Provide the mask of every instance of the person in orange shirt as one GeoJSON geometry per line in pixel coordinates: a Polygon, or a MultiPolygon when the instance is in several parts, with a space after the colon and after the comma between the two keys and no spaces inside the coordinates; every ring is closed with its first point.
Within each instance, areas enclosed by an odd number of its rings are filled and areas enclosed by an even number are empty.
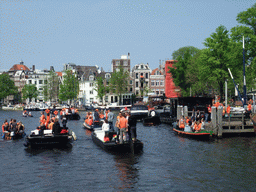
{"type": "Polygon", "coordinates": [[[89,116],[88,124],[90,127],[93,123],[93,121],[92,116],[89,116]]]}
{"type": "Polygon", "coordinates": [[[123,144],[123,136],[128,130],[127,131],[128,127],[128,120],[126,119],[124,114],[121,114],[121,116],[119,120],[120,137],[120,144],[123,144]]]}
{"type": "Polygon", "coordinates": [[[194,132],[199,132],[201,128],[200,125],[200,123],[196,122],[198,121],[195,121],[194,126],[193,128],[194,132]]]}
{"type": "Polygon", "coordinates": [[[47,113],[46,120],[46,124],[45,125],[47,129],[48,127],[49,122],[50,124],[50,113],[47,113]]]}
{"type": "Polygon", "coordinates": [[[231,108],[229,104],[227,107],[227,108],[226,112],[229,116],[231,108]]]}
{"type": "Polygon", "coordinates": [[[54,122],[54,119],[49,120],[51,121],[48,127],[49,130],[52,130],[54,122]]]}
{"type": "Polygon", "coordinates": [[[41,112],[40,122],[41,122],[46,119],[45,118],[44,112],[41,112]]]}
{"type": "Polygon", "coordinates": [[[55,116],[59,115],[58,114],[58,110],[55,110],[54,113],[55,116]]]}
{"type": "Polygon", "coordinates": [[[179,128],[183,130],[184,130],[185,126],[185,122],[183,116],[179,121],[179,128]]]}
{"type": "Polygon", "coordinates": [[[187,115],[185,118],[186,125],[188,125],[189,121],[189,119],[187,115]]]}
{"type": "Polygon", "coordinates": [[[50,114],[50,109],[49,108],[45,110],[46,114],[46,115],[50,114]]]}
{"type": "Polygon", "coordinates": [[[247,107],[247,111],[250,112],[251,112],[252,107],[253,106],[249,103],[247,107]]]}

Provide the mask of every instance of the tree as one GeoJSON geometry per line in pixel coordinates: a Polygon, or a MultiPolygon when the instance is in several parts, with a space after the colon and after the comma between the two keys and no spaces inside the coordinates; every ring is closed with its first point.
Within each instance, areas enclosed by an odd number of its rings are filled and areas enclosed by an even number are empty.
{"type": "Polygon", "coordinates": [[[179,61],[173,65],[173,68],[169,68],[169,73],[171,73],[174,81],[175,85],[180,87],[182,96],[189,96],[189,89],[191,85],[187,80],[186,77],[188,65],[190,64],[190,61],[192,57],[188,49],[187,49],[182,57],[180,54],[177,59],[179,61]]]}
{"type": "Polygon", "coordinates": [[[184,46],[186,47],[182,47],[172,53],[172,56],[173,60],[177,60],[180,55],[183,59],[185,56],[186,52],[188,52],[191,57],[192,57],[197,54],[197,53],[201,50],[197,48],[192,46],[184,46]]]}
{"type": "MultiPolygon", "coordinates": [[[[249,8],[245,11],[241,12],[238,14],[236,19],[239,23],[244,25],[233,27],[231,30],[231,36],[232,40],[238,44],[240,49],[238,49],[240,53],[240,56],[237,61],[239,61],[241,70],[243,60],[242,51],[242,40],[244,35],[245,43],[245,54],[246,74],[247,88],[254,88],[255,86],[255,74],[256,70],[255,66],[256,48],[256,4],[255,4],[250,8],[249,8]]],[[[241,77],[239,80],[242,85],[243,81],[241,77]]]]}
{"type": "Polygon", "coordinates": [[[103,99],[106,94],[109,90],[107,86],[104,85],[104,79],[102,77],[98,77],[97,76],[95,85],[94,90],[97,91],[97,96],[103,103],[103,99]]]}
{"type": "Polygon", "coordinates": [[[46,102],[49,98],[52,101],[57,101],[58,97],[59,89],[59,80],[57,74],[52,70],[51,70],[48,76],[46,82],[45,80],[45,84],[43,88],[44,99],[46,102]]]}
{"type": "Polygon", "coordinates": [[[14,81],[11,80],[8,74],[4,73],[2,74],[0,74],[0,101],[10,95],[16,95],[18,93],[18,89],[15,85],[14,81]]]}
{"type": "Polygon", "coordinates": [[[205,40],[204,44],[207,48],[203,50],[200,56],[200,62],[201,60],[200,69],[200,73],[201,81],[206,82],[214,89],[216,89],[222,100],[224,92],[224,84],[226,80],[231,78],[230,77],[228,72],[228,68],[230,68],[232,72],[239,68],[238,63],[236,60],[237,56],[237,44],[231,41],[229,37],[228,30],[222,25],[217,28],[215,33],[212,33],[210,37],[205,40]]]}
{"type": "Polygon", "coordinates": [[[22,91],[22,95],[23,99],[29,99],[29,103],[32,99],[33,98],[35,98],[36,99],[39,94],[39,93],[35,85],[36,84],[27,84],[23,87],[22,91]]]}
{"type": "Polygon", "coordinates": [[[69,100],[69,101],[73,99],[73,100],[77,98],[79,91],[79,82],[76,76],[72,71],[73,70],[66,70],[64,75],[63,78],[64,79],[62,84],[60,84],[59,97],[59,98],[61,101],[65,101],[69,100]]]}
{"type": "Polygon", "coordinates": [[[121,104],[121,95],[127,92],[129,85],[128,87],[129,77],[129,72],[124,70],[123,68],[119,68],[119,70],[117,70],[114,72],[113,72],[109,81],[110,85],[110,91],[111,91],[117,95],[119,96],[119,104],[121,104]]]}

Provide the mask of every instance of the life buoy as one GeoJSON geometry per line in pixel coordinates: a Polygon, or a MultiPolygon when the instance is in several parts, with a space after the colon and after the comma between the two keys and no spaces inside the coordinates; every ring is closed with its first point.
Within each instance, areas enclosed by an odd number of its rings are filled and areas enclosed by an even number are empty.
{"type": "Polygon", "coordinates": [[[157,114],[156,113],[153,109],[150,113],[150,116],[153,117],[157,114]]]}

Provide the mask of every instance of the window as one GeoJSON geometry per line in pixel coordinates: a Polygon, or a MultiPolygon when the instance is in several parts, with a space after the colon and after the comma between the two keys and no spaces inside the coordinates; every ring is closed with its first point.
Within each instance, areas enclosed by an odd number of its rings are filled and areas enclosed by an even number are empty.
{"type": "Polygon", "coordinates": [[[108,102],[108,96],[105,96],[105,102],[108,102]]]}
{"type": "Polygon", "coordinates": [[[134,84],[133,83],[132,79],[131,81],[130,79],[130,85],[134,84]]]}
{"type": "Polygon", "coordinates": [[[42,89],[44,88],[39,88],[40,91],[44,90],[42,89]]]}
{"type": "Polygon", "coordinates": [[[116,62],[116,66],[119,66],[120,65],[120,61],[118,59],[116,62]]]}
{"type": "Polygon", "coordinates": [[[159,86],[159,80],[156,80],[156,86],[159,86]]]}
{"type": "Polygon", "coordinates": [[[151,82],[151,86],[155,86],[155,81],[153,79],[151,82]]]}
{"type": "Polygon", "coordinates": [[[35,84],[37,84],[37,81],[35,81],[35,84]]]}
{"type": "Polygon", "coordinates": [[[141,65],[141,69],[144,69],[144,67],[145,66],[141,65]]]}
{"type": "Polygon", "coordinates": [[[146,75],[146,79],[148,79],[148,73],[144,74],[146,75]]]}
{"type": "Polygon", "coordinates": [[[136,73],[136,79],[138,79],[138,73],[136,73]]]}
{"type": "Polygon", "coordinates": [[[136,95],[139,95],[139,91],[137,89],[136,91],[136,95]]]}
{"type": "Polygon", "coordinates": [[[90,103],[93,103],[93,98],[90,98],[90,103]]]}
{"type": "Polygon", "coordinates": [[[29,80],[29,84],[32,84],[32,80],[29,80]]]}
{"type": "Polygon", "coordinates": [[[43,84],[43,80],[39,80],[39,84],[43,84]]]}
{"type": "Polygon", "coordinates": [[[89,78],[90,81],[93,81],[94,80],[94,76],[92,74],[89,78]]]}
{"type": "Polygon", "coordinates": [[[91,89],[90,94],[93,94],[93,90],[92,91],[91,89]]]}
{"type": "Polygon", "coordinates": [[[110,74],[108,73],[109,74],[105,74],[105,78],[108,79],[110,79],[110,74]]]}
{"type": "Polygon", "coordinates": [[[130,92],[134,91],[132,90],[134,89],[130,88],[130,92]]]}
{"type": "Polygon", "coordinates": [[[93,87],[93,83],[89,83],[91,84],[88,86],[93,87]]]}
{"type": "Polygon", "coordinates": [[[126,60],[123,61],[123,66],[127,66],[128,65],[128,61],[126,60]]]}
{"type": "Polygon", "coordinates": [[[138,87],[138,82],[136,82],[136,87],[138,87]]]}
{"type": "Polygon", "coordinates": [[[116,68],[116,72],[119,72],[121,70],[118,68],[116,68]]]}
{"type": "Polygon", "coordinates": [[[156,92],[157,95],[159,95],[159,89],[157,89],[156,92]]]}
{"type": "Polygon", "coordinates": [[[160,83],[161,86],[165,85],[164,84],[164,80],[161,80],[160,83]]]}

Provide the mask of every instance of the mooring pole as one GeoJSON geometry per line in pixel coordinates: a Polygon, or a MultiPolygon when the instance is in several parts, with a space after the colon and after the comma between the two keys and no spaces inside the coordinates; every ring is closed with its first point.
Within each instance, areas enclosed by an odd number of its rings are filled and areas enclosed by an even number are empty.
{"type": "Polygon", "coordinates": [[[245,70],[245,56],[244,41],[244,35],[243,37],[243,69],[244,83],[244,88],[243,86],[244,90],[244,101],[243,106],[244,108],[247,103],[246,100],[247,100],[246,85],[245,70]]]}

